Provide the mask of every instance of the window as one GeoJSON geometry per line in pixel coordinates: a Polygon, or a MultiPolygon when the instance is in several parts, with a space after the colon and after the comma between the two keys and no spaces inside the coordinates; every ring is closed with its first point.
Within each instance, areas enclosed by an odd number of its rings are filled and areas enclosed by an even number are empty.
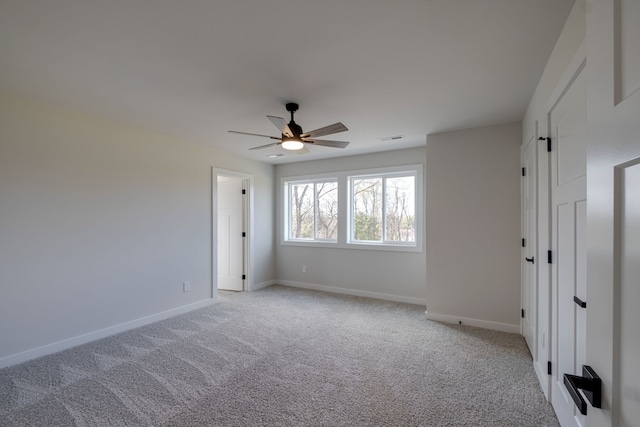
{"type": "Polygon", "coordinates": [[[329,241],[336,241],[338,229],[338,183],[334,180],[303,182],[289,182],[285,187],[288,191],[288,213],[287,218],[288,240],[329,241]]]}
{"type": "Polygon", "coordinates": [[[351,233],[349,241],[355,243],[410,245],[416,245],[416,232],[415,173],[411,172],[407,174],[389,174],[374,176],[349,176],[351,205],[350,213],[350,227],[351,233]]]}
{"type": "Polygon", "coordinates": [[[282,243],[289,245],[332,247],[417,252],[422,251],[422,164],[357,171],[347,171],[328,174],[282,178],[283,223],[282,243]]]}

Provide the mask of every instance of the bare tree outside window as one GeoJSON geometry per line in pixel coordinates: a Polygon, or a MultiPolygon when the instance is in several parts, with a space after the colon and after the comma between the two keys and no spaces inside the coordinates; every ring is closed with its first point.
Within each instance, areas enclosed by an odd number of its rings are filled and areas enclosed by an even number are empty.
{"type": "Polygon", "coordinates": [[[398,177],[378,177],[352,178],[352,220],[353,240],[361,242],[379,242],[410,243],[415,242],[415,177],[411,175],[398,177]]]}
{"type": "Polygon", "coordinates": [[[415,203],[414,190],[415,180],[412,175],[407,177],[397,177],[385,179],[386,207],[385,216],[386,222],[385,233],[386,231],[385,240],[395,242],[415,242],[415,203]]]}
{"type": "Polygon", "coordinates": [[[313,239],[314,233],[314,216],[313,184],[295,184],[291,185],[291,195],[290,199],[291,205],[291,226],[290,230],[291,238],[298,239],[313,239]]]}
{"type": "Polygon", "coordinates": [[[360,241],[382,241],[382,178],[365,178],[363,179],[354,179],[353,184],[353,239],[360,241]]]}
{"type": "Polygon", "coordinates": [[[291,245],[354,248],[400,251],[414,251],[423,250],[420,235],[422,165],[406,165],[356,171],[347,171],[321,175],[293,177],[283,181],[284,217],[284,242],[291,245]]]}
{"type": "Polygon", "coordinates": [[[338,183],[334,181],[321,182],[292,183],[289,187],[289,209],[290,213],[289,238],[296,240],[336,240],[338,225],[338,183]]]}
{"type": "Polygon", "coordinates": [[[317,230],[317,238],[333,240],[337,239],[338,218],[338,186],[337,182],[324,182],[320,183],[316,183],[316,197],[318,206],[317,211],[317,220],[316,224],[317,230]]]}

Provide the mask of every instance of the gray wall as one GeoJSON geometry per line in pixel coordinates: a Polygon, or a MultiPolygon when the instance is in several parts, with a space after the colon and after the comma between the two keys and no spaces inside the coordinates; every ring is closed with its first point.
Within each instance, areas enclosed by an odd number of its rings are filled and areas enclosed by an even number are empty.
{"type": "Polygon", "coordinates": [[[137,127],[5,93],[0,95],[0,366],[16,362],[123,329],[159,316],[211,302],[211,166],[255,174],[255,220],[254,283],[271,282],[276,278],[273,245],[273,166],[242,159],[221,151],[182,141],[137,127]],[[190,281],[192,291],[182,293],[182,281],[190,281]]]}
{"type": "Polygon", "coordinates": [[[520,122],[505,125],[428,135],[426,151],[426,187],[427,279],[426,284],[427,310],[429,318],[456,323],[462,321],[469,324],[514,332],[519,332],[520,296],[520,153],[521,129],[520,122]]]}
{"type": "Polygon", "coordinates": [[[286,177],[412,164],[425,164],[425,147],[412,149],[291,164],[278,165],[275,172],[276,180],[276,208],[278,221],[276,223],[276,253],[278,282],[289,285],[420,304],[425,304],[426,265],[424,252],[413,253],[372,250],[304,247],[281,245],[282,225],[282,197],[281,178],[286,177]],[[307,265],[307,273],[302,273],[302,265],[307,265]]]}

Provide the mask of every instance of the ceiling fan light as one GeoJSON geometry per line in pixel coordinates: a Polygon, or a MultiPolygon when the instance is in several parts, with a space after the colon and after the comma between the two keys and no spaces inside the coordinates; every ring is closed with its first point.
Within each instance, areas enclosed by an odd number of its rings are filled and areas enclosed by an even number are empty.
{"type": "Polygon", "coordinates": [[[287,150],[299,150],[303,148],[304,146],[303,142],[297,139],[291,138],[293,139],[288,139],[283,141],[281,145],[283,146],[281,147],[287,150]]]}

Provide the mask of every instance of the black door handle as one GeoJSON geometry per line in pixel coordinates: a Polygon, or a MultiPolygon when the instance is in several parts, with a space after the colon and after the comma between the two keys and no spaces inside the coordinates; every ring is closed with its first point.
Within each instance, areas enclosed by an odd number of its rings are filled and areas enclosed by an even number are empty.
{"type": "Polygon", "coordinates": [[[584,394],[594,408],[601,408],[601,379],[590,366],[583,365],[583,377],[568,374],[564,374],[564,383],[576,405],[583,415],[587,415],[587,405],[584,399],[578,390],[578,389],[582,389],[584,394]]]}
{"type": "Polygon", "coordinates": [[[534,261],[534,257],[528,258],[525,257],[525,261],[529,262],[533,264],[535,263],[534,261]]]}
{"type": "Polygon", "coordinates": [[[576,304],[583,308],[586,308],[587,305],[586,302],[582,300],[576,296],[575,295],[573,299],[576,304]]]}

